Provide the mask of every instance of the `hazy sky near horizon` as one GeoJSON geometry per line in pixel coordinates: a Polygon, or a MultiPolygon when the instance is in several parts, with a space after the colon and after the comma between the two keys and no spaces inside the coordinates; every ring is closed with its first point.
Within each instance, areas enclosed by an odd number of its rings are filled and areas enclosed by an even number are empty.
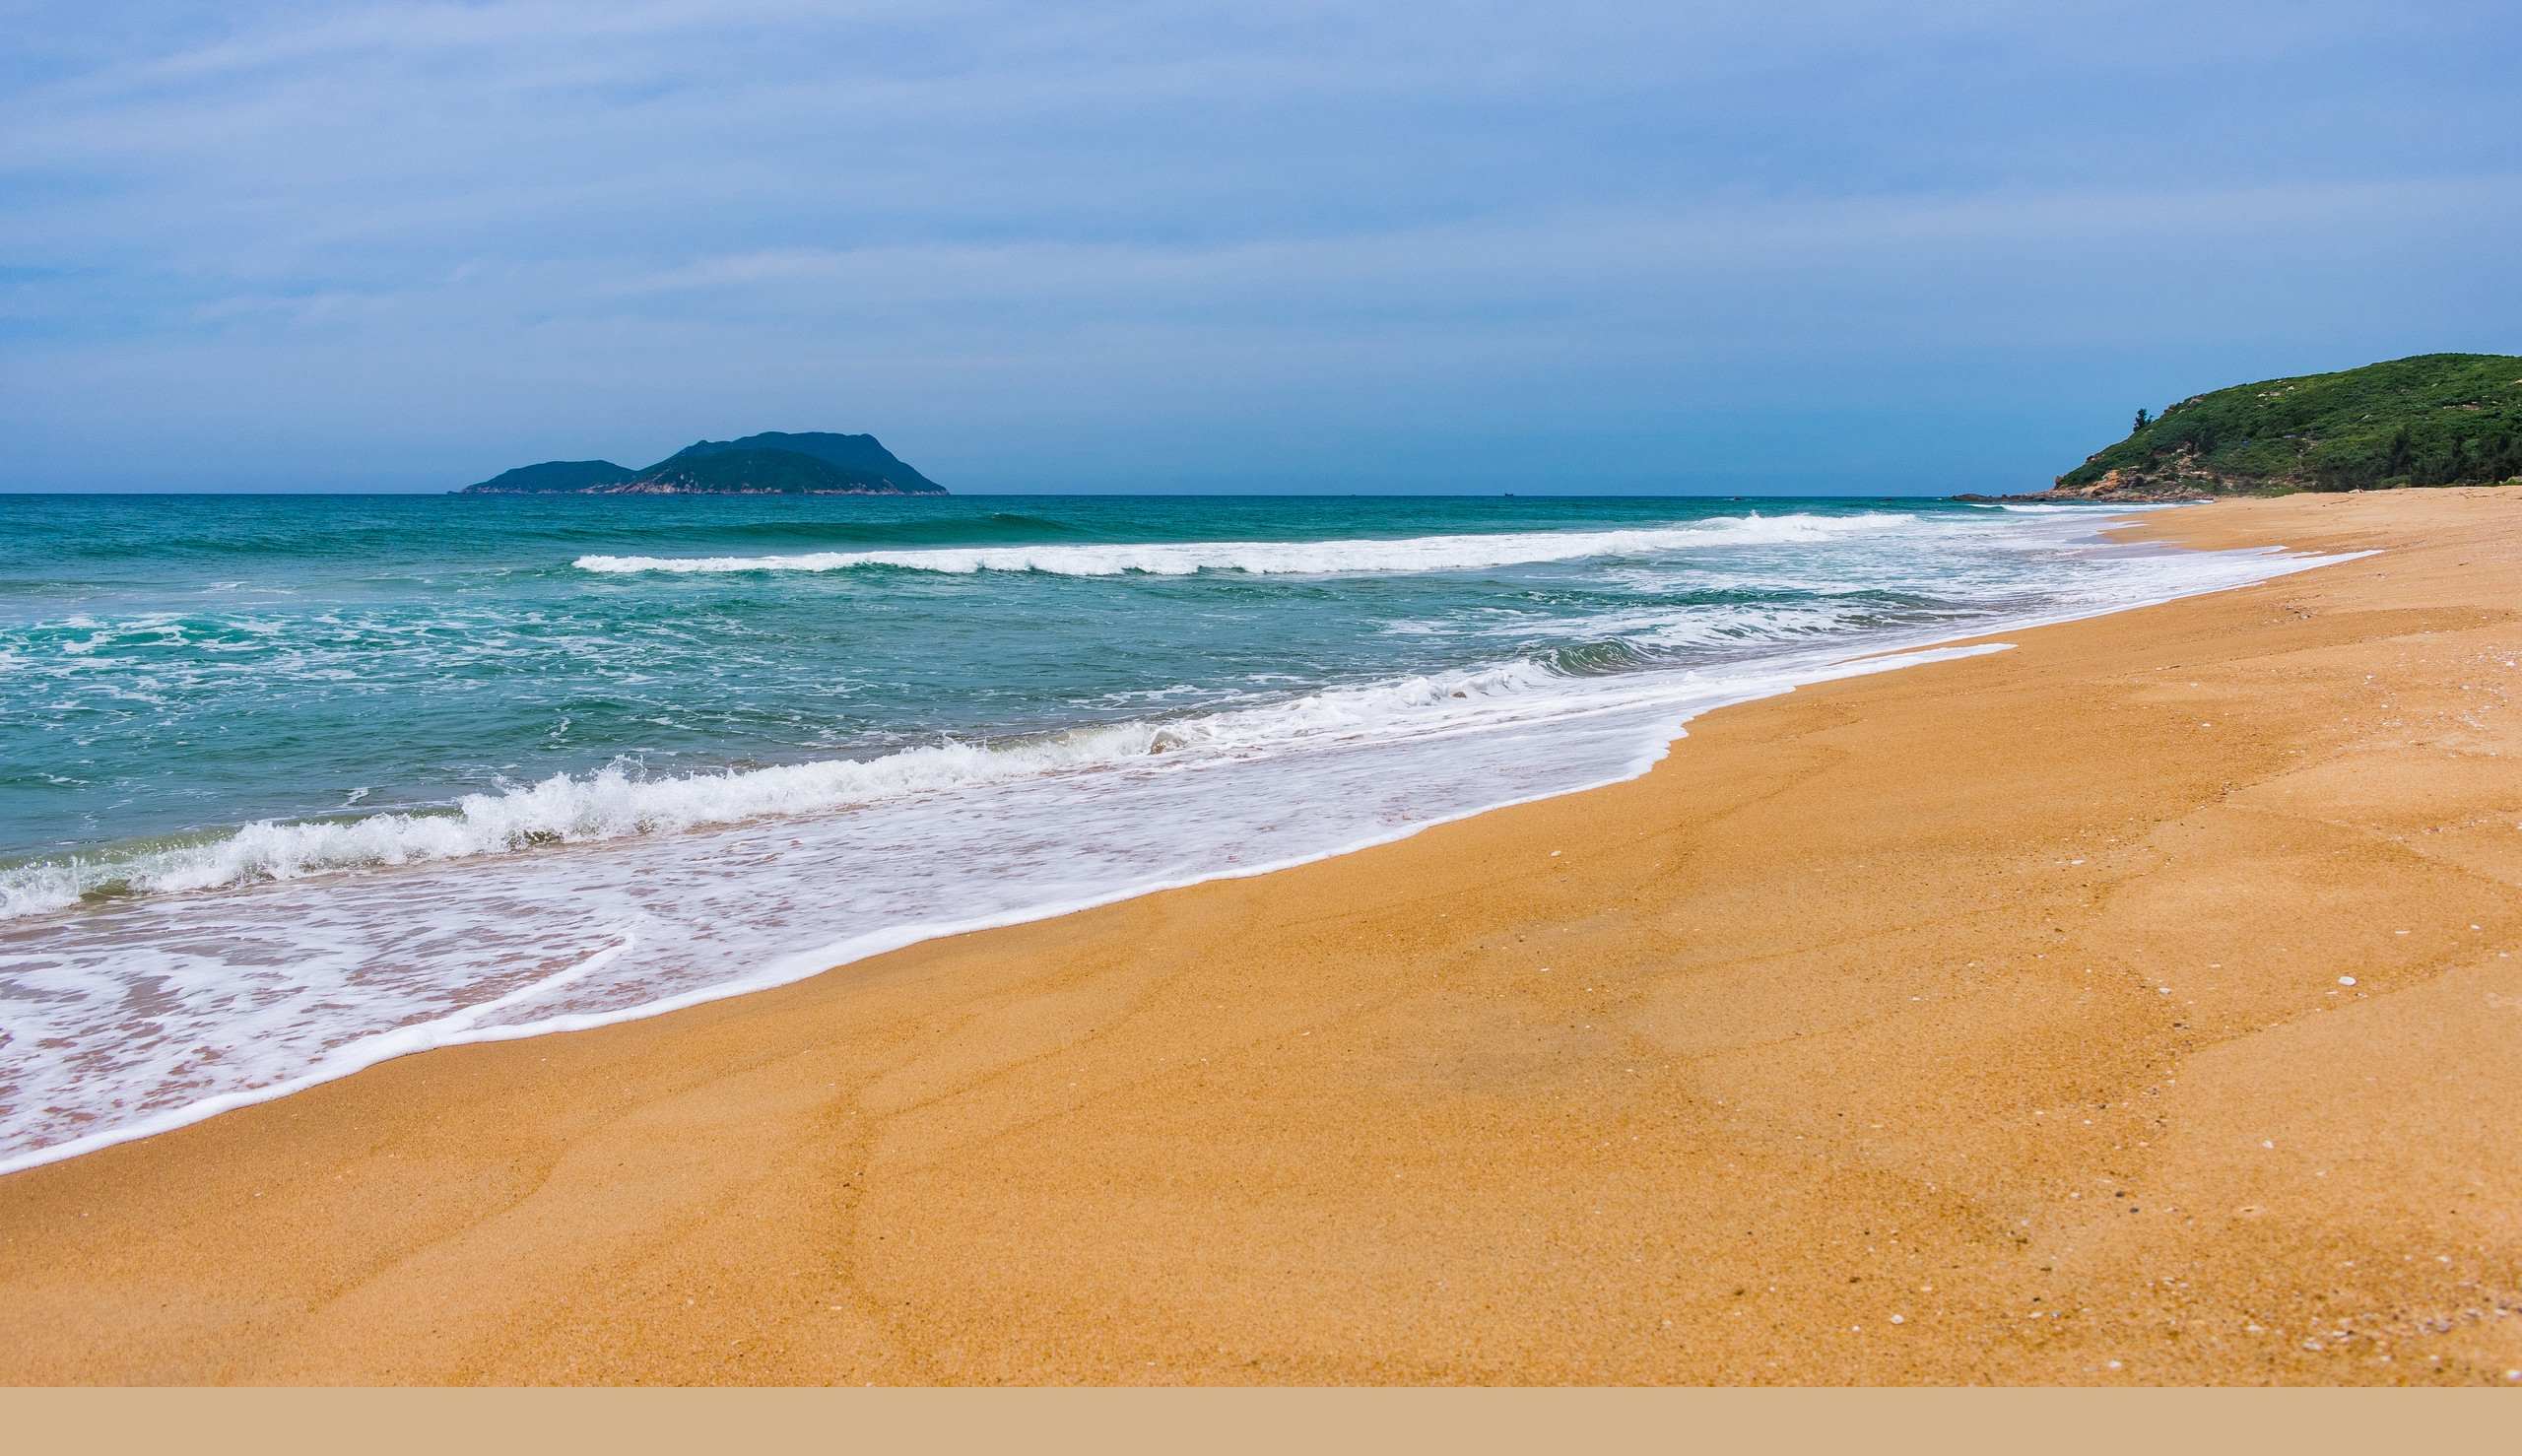
{"type": "Polygon", "coordinates": [[[774,429],[869,431],[953,490],[1878,491],[2031,490],[2126,430],[2131,414],[2211,387],[2433,351],[2522,352],[2522,110],[2511,99],[2522,11],[2508,3],[2331,4],[1553,4],[786,3],[773,0],[0,4],[0,376],[11,442],[0,488],[22,490],[444,490],[545,458],[649,463],[694,440],[774,429]]]}

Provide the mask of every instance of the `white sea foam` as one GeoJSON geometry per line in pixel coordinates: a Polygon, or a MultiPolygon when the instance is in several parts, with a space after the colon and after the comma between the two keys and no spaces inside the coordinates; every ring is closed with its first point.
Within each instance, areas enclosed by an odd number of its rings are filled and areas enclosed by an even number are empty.
{"type": "Polygon", "coordinates": [[[1415,573],[1604,558],[1654,556],[1696,547],[1814,542],[1897,529],[1914,523],[1908,515],[1879,512],[1840,516],[1809,515],[1719,517],[1690,527],[1583,532],[1534,532],[1300,542],[1216,542],[1164,544],[1052,545],[803,554],[791,556],[686,558],[584,556],[573,563],[580,569],[603,572],[718,573],[760,571],[827,571],[875,566],[963,574],[985,571],[1031,571],[1074,576],[1186,575],[1205,570],[1275,574],[1415,573]]]}
{"type": "Polygon", "coordinates": [[[0,920],[55,911],[104,888],[123,893],[173,893],[345,870],[469,858],[790,816],[1196,751],[1246,756],[1286,751],[1321,735],[1419,731],[1477,716],[1498,695],[1536,689],[1556,675],[1536,664],[1519,662],[1484,670],[1406,678],[1322,692],[1266,706],[1164,719],[1140,719],[997,742],[927,745],[865,760],[837,759],[737,771],[648,778],[619,764],[582,775],[563,773],[501,793],[467,795],[446,813],[384,812],[351,820],[254,823],[221,838],[123,853],[40,861],[0,872],[0,920]]]}

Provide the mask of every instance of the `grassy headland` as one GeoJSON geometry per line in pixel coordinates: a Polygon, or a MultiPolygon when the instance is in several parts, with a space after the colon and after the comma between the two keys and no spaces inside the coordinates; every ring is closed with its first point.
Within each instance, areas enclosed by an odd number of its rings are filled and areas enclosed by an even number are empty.
{"type": "Polygon", "coordinates": [[[2153,418],[2141,412],[2131,434],[2055,479],[2058,493],[2103,499],[2236,493],[2264,494],[2499,483],[2522,474],[2522,357],[2436,353],[2338,372],[2265,380],[2188,397],[2153,418]]]}

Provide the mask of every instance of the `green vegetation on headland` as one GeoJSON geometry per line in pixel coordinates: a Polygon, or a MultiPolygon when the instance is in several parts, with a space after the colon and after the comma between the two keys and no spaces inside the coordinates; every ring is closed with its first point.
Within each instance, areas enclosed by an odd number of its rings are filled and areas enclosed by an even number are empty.
{"type": "Polygon", "coordinates": [[[775,494],[944,495],[946,491],[895,456],[870,434],[769,431],[729,441],[700,441],[642,471],[603,461],[551,462],[509,470],[495,479],[465,488],[462,494],[775,494]]]}
{"type": "Polygon", "coordinates": [[[2190,397],[2166,408],[2157,419],[2139,411],[2132,434],[2056,479],[2055,488],[2038,498],[2154,499],[2226,494],[2266,494],[2500,483],[2522,475],[2522,357],[2437,353],[2339,372],[2267,380],[2190,397]]]}

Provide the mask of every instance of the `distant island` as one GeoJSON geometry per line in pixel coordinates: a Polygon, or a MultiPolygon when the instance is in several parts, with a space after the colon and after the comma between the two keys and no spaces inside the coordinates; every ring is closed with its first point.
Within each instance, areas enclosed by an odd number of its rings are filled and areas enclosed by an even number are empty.
{"type": "Polygon", "coordinates": [[[1956,496],[1967,500],[2153,500],[2210,496],[2501,483],[2522,476],[2522,357],[2436,353],[2338,372],[2260,381],[2190,397],[2154,416],[2140,410],[2130,436],[2088,457],[2082,465],[2057,477],[2051,490],[2027,496],[1956,496]]]}
{"type": "Polygon", "coordinates": [[[602,460],[546,462],[512,469],[457,494],[703,495],[946,495],[946,490],[892,454],[871,434],[767,431],[728,441],[701,440],[641,471],[602,460]]]}

